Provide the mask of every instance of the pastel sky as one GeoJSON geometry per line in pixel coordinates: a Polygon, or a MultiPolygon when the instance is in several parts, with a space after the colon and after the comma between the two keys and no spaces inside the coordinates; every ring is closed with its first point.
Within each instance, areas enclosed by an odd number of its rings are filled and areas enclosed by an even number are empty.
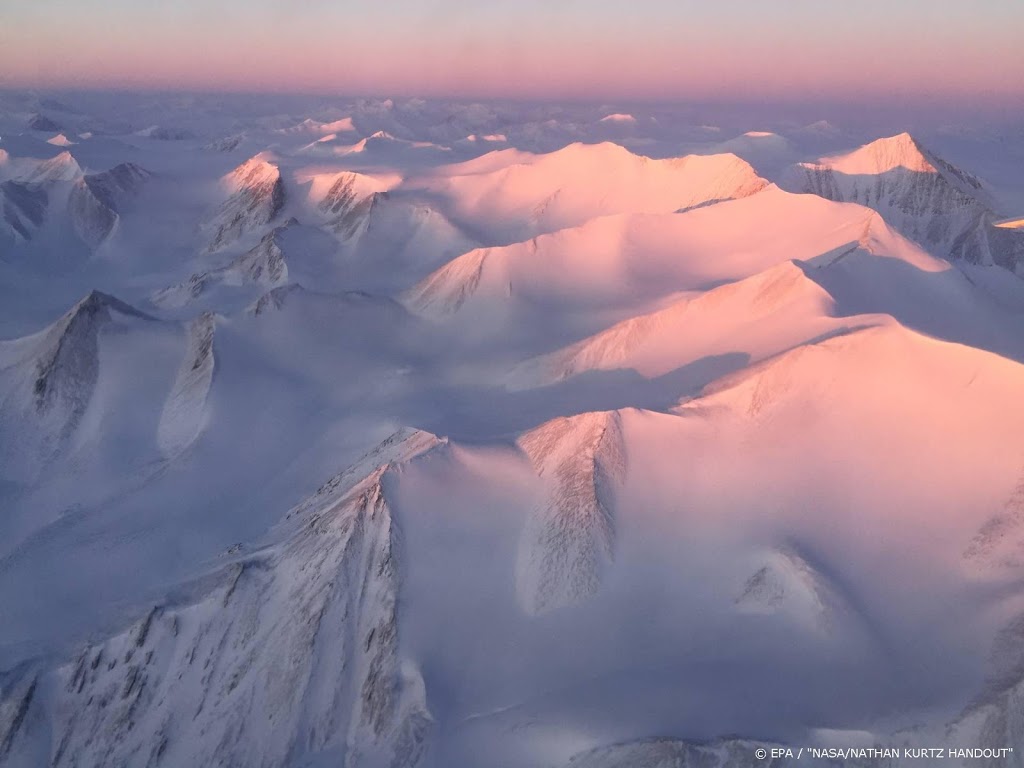
{"type": "Polygon", "coordinates": [[[0,85],[44,87],[151,87],[190,90],[299,91],[324,93],[516,97],[750,100],[841,100],[1024,101],[1024,0],[627,0],[173,0],[0,0],[0,85]]]}

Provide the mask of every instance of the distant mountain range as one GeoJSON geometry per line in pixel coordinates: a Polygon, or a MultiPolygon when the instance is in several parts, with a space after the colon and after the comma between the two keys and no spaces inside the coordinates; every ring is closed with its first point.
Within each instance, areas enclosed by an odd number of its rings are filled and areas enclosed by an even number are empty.
{"type": "MultiPolygon", "coordinates": [[[[638,768],[759,766],[758,748],[960,745],[1023,752],[1021,636],[1024,521],[1024,234],[1004,188],[957,167],[906,133],[847,150],[849,135],[831,123],[730,134],[645,112],[598,105],[558,118],[552,108],[365,101],[308,114],[188,114],[188,109],[146,107],[115,131],[102,115],[55,106],[0,113],[0,765],[420,768],[638,768]]],[[[857,764],[911,766],[912,759],[857,764]]]]}

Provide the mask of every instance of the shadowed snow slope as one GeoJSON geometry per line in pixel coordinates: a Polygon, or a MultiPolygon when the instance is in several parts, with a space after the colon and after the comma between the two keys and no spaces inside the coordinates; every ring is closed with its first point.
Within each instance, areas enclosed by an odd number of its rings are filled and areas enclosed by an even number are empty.
{"type": "Polygon", "coordinates": [[[124,163],[102,173],[83,175],[72,188],[68,205],[73,226],[77,235],[89,246],[95,248],[111,235],[119,219],[118,205],[136,192],[140,186],[151,174],[133,163],[124,163]]]}
{"type": "Polygon", "coordinates": [[[46,214],[48,197],[44,189],[34,185],[13,181],[0,182],[0,210],[3,216],[0,222],[1,231],[9,238],[17,242],[30,240],[35,232],[43,224],[46,214]]]}
{"type": "Polygon", "coordinates": [[[3,435],[4,475],[10,479],[34,475],[59,451],[67,445],[78,428],[90,404],[100,376],[100,336],[119,325],[143,322],[151,319],[113,297],[94,291],[78,303],[53,325],[41,332],[26,338],[0,343],[0,379],[3,383],[3,435]]]}

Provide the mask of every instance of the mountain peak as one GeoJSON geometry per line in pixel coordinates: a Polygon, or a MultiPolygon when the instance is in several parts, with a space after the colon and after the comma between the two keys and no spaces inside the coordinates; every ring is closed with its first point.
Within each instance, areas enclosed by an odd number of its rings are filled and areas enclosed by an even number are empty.
{"type": "Polygon", "coordinates": [[[120,201],[136,192],[139,188],[152,174],[144,169],[127,161],[101,173],[85,175],[78,179],[71,191],[68,204],[76,234],[90,247],[96,248],[111,235],[120,218],[118,210],[120,201]]]}
{"type": "Polygon", "coordinates": [[[53,157],[39,163],[31,173],[24,180],[33,183],[45,183],[63,181],[74,181],[83,175],[83,170],[70,151],[65,150],[53,157]]]}
{"type": "Polygon", "coordinates": [[[877,174],[900,168],[916,172],[931,173],[939,173],[930,156],[916,139],[907,132],[903,132],[894,136],[877,139],[847,154],[823,158],[815,166],[829,169],[852,175],[877,174]]]}
{"type": "Polygon", "coordinates": [[[35,355],[35,366],[32,390],[36,410],[40,413],[58,410],[63,413],[63,432],[72,429],[82,414],[97,380],[99,363],[97,340],[101,327],[113,320],[112,311],[120,315],[148,320],[154,319],[109,294],[93,290],[42,333],[42,341],[35,355]]]}
{"type": "Polygon", "coordinates": [[[817,163],[802,163],[793,167],[784,181],[786,188],[801,192],[810,192],[834,201],[858,203],[876,210],[903,235],[944,257],[985,264],[995,263],[1011,267],[1020,259],[1017,245],[1004,242],[992,243],[989,223],[994,217],[995,202],[981,180],[949,163],[926,148],[914,137],[906,132],[876,140],[846,154],[822,158],[817,163]]]}
{"type": "Polygon", "coordinates": [[[114,296],[95,289],[93,289],[83,298],[73,306],[66,316],[82,314],[93,315],[99,312],[112,309],[124,315],[150,320],[155,319],[114,296]]]}
{"type": "Polygon", "coordinates": [[[262,184],[272,184],[280,179],[280,172],[277,166],[273,161],[273,156],[265,152],[261,152],[245,161],[222,178],[225,184],[233,191],[238,191],[242,189],[256,187],[262,184]]]}
{"type": "Polygon", "coordinates": [[[42,132],[53,132],[61,130],[61,126],[51,119],[41,114],[35,114],[29,122],[29,129],[42,132]]]}
{"type": "Polygon", "coordinates": [[[226,247],[251,231],[259,229],[274,220],[285,205],[285,190],[281,173],[271,154],[261,152],[240,165],[221,179],[223,187],[229,191],[230,195],[208,221],[207,227],[215,231],[206,252],[214,252],[226,247]]]}

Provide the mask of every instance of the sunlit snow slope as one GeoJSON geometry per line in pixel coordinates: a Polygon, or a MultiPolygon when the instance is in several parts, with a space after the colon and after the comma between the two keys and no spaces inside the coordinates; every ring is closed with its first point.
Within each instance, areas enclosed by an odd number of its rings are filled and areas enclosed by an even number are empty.
{"type": "MultiPolygon", "coordinates": [[[[1014,748],[999,765],[1024,765],[1024,291],[1019,213],[1024,177],[1005,171],[1023,156],[1019,135],[980,125],[965,133],[879,124],[869,131],[832,120],[694,117],[696,108],[227,97],[149,98],[94,93],[52,97],[0,92],[0,766],[262,766],[276,768],[754,768],[758,749],[861,746],[1014,748]]],[[[771,765],[920,766],[920,760],[813,761],[805,755],[771,765]]],[[[957,754],[942,765],[982,765],[957,754]]]]}

